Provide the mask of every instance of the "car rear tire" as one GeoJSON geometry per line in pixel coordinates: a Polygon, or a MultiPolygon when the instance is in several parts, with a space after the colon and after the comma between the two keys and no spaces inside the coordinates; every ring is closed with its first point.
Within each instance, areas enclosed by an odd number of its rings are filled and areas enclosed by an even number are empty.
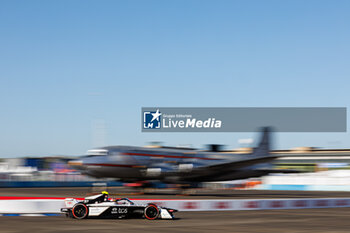
{"type": "Polygon", "coordinates": [[[88,208],[85,204],[81,203],[79,203],[75,205],[72,209],[72,214],[74,218],[79,219],[83,219],[87,217],[88,215],[88,208]]]}
{"type": "Polygon", "coordinates": [[[159,210],[157,206],[153,204],[149,204],[145,209],[144,212],[144,216],[149,220],[155,220],[159,215],[159,210]]]}

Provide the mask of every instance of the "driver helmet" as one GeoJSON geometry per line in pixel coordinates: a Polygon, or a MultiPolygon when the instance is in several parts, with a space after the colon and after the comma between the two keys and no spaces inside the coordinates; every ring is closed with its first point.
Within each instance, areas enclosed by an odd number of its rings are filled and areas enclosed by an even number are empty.
{"type": "Polygon", "coordinates": [[[102,191],[102,193],[104,196],[104,201],[108,201],[109,193],[106,191],[102,191]]]}

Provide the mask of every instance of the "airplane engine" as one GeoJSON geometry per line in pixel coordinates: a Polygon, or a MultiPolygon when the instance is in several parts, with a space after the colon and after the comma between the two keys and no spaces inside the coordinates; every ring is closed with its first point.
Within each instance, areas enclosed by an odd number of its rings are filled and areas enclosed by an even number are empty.
{"type": "Polygon", "coordinates": [[[146,172],[146,176],[151,177],[161,176],[159,175],[162,173],[162,169],[160,168],[147,168],[145,174],[146,172]]]}
{"type": "Polygon", "coordinates": [[[179,164],[178,166],[178,170],[181,172],[191,172],[193,170],[194,164],[190,163],[192,164],[179,164]]]}
{"type": "Polygon", "coordinates": [[[174,171],[174,167],[169,165],[168,167],[166,164],[156,164],[160,166],[154,166],[145,170],[145,175],[148,177],[158,177],[163,175],[168,172],[174,171]]]}

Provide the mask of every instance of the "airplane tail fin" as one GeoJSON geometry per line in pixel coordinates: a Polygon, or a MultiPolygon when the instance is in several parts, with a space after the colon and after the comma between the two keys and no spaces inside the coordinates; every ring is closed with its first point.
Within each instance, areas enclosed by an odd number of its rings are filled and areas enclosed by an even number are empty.
{"type": "Polygon", "coordinates": [[[269,127],[263,127],[261,130],[261,138],[259,143],[257,147],[255,149],[254,147],[253,155],[261,156],[268,155],[270,151],[270,140],[271,128],[269,127]]]}

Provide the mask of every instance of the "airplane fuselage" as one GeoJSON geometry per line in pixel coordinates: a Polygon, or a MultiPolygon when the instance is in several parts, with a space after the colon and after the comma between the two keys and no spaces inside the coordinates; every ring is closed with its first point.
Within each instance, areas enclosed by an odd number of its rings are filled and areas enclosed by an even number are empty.
{"type": "Polygon", "coordinates": [[[266,174],[256,169],[262,167],[266,167],[268,163],[254,163],[248,164],[241,168],[235,168],[226,172],[220,171],[211,171],[205,172],[206,167],[224,163],[230,163],[237,161],[245,160],[250,155],[244,154],[240,155],[231,153],[209,152],[194,150],[171,149],[157,148],[131,147],[125,146],[112,146],[93,150],[89,150],[87,156],[83,157],[78,161],[73,161],[70,163],[86,174],[95,177],[103,177],[116,178],[127,181],[152,180],[160,180],[168,182],[191,181],[215,181],[239,179],[250,177],[265,175],[266,174]],[[204,171],[197,172],[198,168],[204,171]]]}

